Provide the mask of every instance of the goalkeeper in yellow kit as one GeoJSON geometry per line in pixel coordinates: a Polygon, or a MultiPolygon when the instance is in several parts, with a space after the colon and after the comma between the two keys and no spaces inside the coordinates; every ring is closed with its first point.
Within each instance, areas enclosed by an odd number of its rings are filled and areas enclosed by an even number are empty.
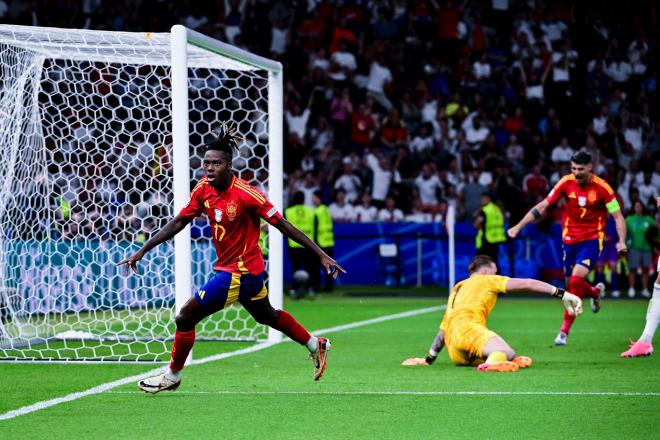
{"type": "Polygon", "coordinates": [[[470,365],[477,366],[478,371],[499,372],[512,372],[531,365],[531,359],[524,356],[516,356],[515,352],[501,336],[486,327],[486,320],[496,303],[499,293],[516,292],[525,292],[546,293],[562,299],[569,314],[578,315],[582,312],[582,302],[579,297],[547,283],[532,279],[519,279],[496,275],[497,267],[494,261],[488,256],[478,255],[470,263],[468,269],[470,277],[457,284],[450,293],[446,310],[438,332],[426,358],[411,358],[404,361],[402,365],[429,365],[434,362],[442,348],[446,345],[448,354],[453,363],[457,365],[470,365]]]}

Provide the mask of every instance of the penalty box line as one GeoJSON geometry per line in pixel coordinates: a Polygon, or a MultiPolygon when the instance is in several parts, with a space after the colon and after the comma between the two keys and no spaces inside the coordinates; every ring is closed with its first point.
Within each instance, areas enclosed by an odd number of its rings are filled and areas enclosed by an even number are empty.
{"type": "MultiPolygon", "coordinates": [[[[163,372],[163,366],[143,373],[102,384],[83,391],[71,393],[65,396],[42,401],[0,414],[0,420],[8,420],[20,416],[45,409],[50,407],[75,400],[88,396],[103,393],[120,386],[135,382],[163,372]]],[[[447,305],[442,305],[408,311],[355,322],[317,330],[310,333],[317,335],[326,335],[332,333],[393,320],[444,310],[447,305]]],[[[198,365],[255,352],[277,345],[280,342],[265,342],[246,348],[193,360],[192,365],[198,365]]],[[[281,342],[290,342],[289,338],[281,342]]]]}

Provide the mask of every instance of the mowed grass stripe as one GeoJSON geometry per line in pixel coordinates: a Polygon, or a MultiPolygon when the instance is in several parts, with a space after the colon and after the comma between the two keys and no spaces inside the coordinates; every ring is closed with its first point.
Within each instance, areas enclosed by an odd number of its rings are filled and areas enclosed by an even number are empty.
{"type": "MultiPolygon", "coordinates": [[[[592,392],[586,391],[582,392],[578,391],[574,392],[564,391],[528,391],[228,391],[219,390],[215,391],[177,391],[177,394],[190,395],[246,395],[250,396],[267,395],[302,395],[361,396],[457,396],[603,396],[608,397],[612,396],[631,397],[660,397],[660,392],[592,392]]],[[[144,394],[139,391],[108,391],[107,394],[144,394]]]]}
{"type": "MultiPolygon", "coordinates": [[[[0,420],[6,420],[45,409],[57,405],[79,399],[88,396],[103,393],[118,387],[158,374],[164,370],[162,366],[147,372],[102,384],[80,392],[76,392],[60,397],[39,402],[0,414],[0,420]]],[[[331,333],[379,323],[443,310],[446,306],[442,305],[408,311],[350,323],[318,330],[311,333],[325,336],[331,333]]],[[[266,342],[242,349],[201,358],[193,361],[193,365],[198,365],[255,352],[271,347],[278,344],[266,342]]],[[[288,338],[285,342],[290,341],[288,338]]]]}

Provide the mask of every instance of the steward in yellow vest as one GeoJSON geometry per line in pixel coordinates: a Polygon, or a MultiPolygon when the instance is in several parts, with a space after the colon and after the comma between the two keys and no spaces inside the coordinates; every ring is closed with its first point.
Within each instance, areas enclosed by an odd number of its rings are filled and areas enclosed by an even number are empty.
{"type": "MultiPolygon", "coordinates": [[[[316,228],[315,242],[331,257],[334,253],[334,227],[332,217],[329,208],[322,201],[322,191],[316,191],[312,198],[312,202],[315,206],[314,210],[315,214],[316,228]]],[[[333,287],[333,277],[325,273],[324,290],[327,291],[332,291],[333,287]]],[[[320,278],[317,283],[320,287],[320,278]]]]}
{"type": "MultiPolygon", "coordinates": [[[[318,283],[320,270],[318,260],[314,253],[291,239],[288,239],[289,250],[288,254],[291,263],[292,275],[298,271],[305,271],[309,276],[309,282],[307,286],[300,286],[296,288],[302,292],[308,287],[314,288],[318,283]],[[314,273],[316,273],[316,284],[314,284],[314,273]]],[[[315,214],[314,209],[304,204],[304,194],[299,191],[293,194],[290,207],[284,211],[285,218],[312,240],[314,240],[315,234],[315,214]]],[[[299,293],[295,297],[300,298],[305,294],[299,293]]]]}
{"type": "Polygon", "coordinates": [[[481,197],[481,210],[476,215],[474,225],[478,232],[476,238],[476,243],[477,255],[486,255],[490,257],[497,263],[500,243],[506,242],[506,235],[504,227],[504,216],[499,206],[494,203],[490,194],[484,193],[481,197]]]}

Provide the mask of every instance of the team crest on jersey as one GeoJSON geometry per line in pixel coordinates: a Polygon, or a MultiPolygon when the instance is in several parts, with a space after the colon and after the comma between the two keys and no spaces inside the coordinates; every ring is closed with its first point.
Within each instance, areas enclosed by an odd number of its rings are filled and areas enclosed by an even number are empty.
{"type": "Polygon", "coordinates": [[[586,206],[587,198],[583,196],[579,196],[578,199],[578,204],[581,208],[582,207],[586,206]]]}
{"type": "Polygon", "coordinates": [[[232,221],[236,219],[238,208],[237,204],[233,202],[229,202],[226,206],[226,213],[229,220],[232,221]]]}
{"type": "Polygon", "coordinates": [[[215,209],[214,211],[215,217],[215,221],[218,223],[220,223],[222,219],[223,211],[220,209],[215,209]]]}
{"type": "Polygon", "coordinates": [[[571,192],[568,196],[568,198],[576,198],[576,194],[573,192],[571,192]]]}
{"type": "Polygon", "coordinates": [[[587,197],[589,202],[592,203],[596,202],[597,198],[597,194],[596,191],[589,191],[587,197]]]}

